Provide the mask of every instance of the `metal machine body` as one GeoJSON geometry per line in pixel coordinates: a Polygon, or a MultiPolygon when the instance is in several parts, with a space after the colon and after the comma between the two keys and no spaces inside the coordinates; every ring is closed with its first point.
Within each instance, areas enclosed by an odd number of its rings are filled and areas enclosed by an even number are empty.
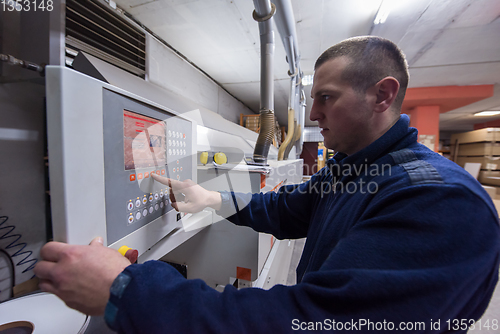
{"type": "MultiPolygon", "coordinates": [[[[103,236],[106,245],[115,248],[125,245],[136,249],[142,254],[175,229],[179,229],[183,220],[197,220],[197,215],[180,217],[169,203],[166,186],[153,181],[149,174],[155,173],[181,180],[190,178],[196,181],[195,164],[196,123],[179,115],[174,111],[151,102],[98,80],[66,68],[48,66],[47,71],[47,120],[50,182],[54,240],[76,244],[88,244],[95,236],[103,236]]],[[[210,216],[205,214],[203,220],[210,216]]]]}

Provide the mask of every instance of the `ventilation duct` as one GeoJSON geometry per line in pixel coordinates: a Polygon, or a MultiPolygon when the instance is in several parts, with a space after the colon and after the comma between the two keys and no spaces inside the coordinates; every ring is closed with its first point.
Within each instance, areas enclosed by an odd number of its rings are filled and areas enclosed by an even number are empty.
{"type": "Polygon", "coordinates": [[[274,0],[278,9],[276,19],[277,28],[280,34],[287,56],[287,60],[289,64],[289,74],[291,82],[289,109],[294,109],[294,122],[289,124],[289,128],[294,128],[294,131],[290,132],[291,138],[287,142],[282,159],[287,159],[292,147],[296,145],[297,148],[296,152],[300,154],[302,150],[302,135],[304,123],[303,117],[301,117],[303,110],[301,102],[301,98],[303,94],[303,89],[302,80],[303,74],[300,67],[300,56],[295,26],[295,22],[291,0],[274,0]]]}
{"type": "Polygon", "coordinates": [[[94,1],[88,0],[66,0],[66,62],[69,66],[78,51],[83,51],[108,62],[129,72],[139,76],[144,77],[146,68],[145,43],[145,33],[140,30],[115,13],[107,9],[104,5],[94,1]]]}
{"type": "Polygon", "coordinates": [[[266,164],[268,153],[274,137],[274,88],[273,84],[274,66],[274,50],[275,46],[274,39],[274,33],[272,23],[272,18],[276,9],[269,0],[254,0],[255,9],[254,14],[254,19],[258,22],[260,34],[261,52],[261,67],[260,106],[260,121],[261,127],[258,139],[256,143],[253,158],[255,163],[262,164],[266,164]]]}
{"type": "Polygon", "coordinates": [[[302,81],[303,74],[300,67],[300,56],[295,26],[295,22],[291,0],[274,0],[277,9],[275,19],[276,25],[284,46],[287,57],[287,61],[289,65],[289,69],[288,73],[291,81],[290,90],[290,97],[288,109],[289,111],[288,132],[287,137],[280,148],[279,160],[287,159],[293,145],[295,144],[297,149],[296,153],[300,154],[302,150],[303,136],[302,136],[304,124],[305,104],[305,99],[301,99],[304,95],[302,81]],[[289,116],[291,111],[293,116],[289,116]],[[290,121],[290,117],[293,119],[290,121]]]}
{"type": "Polygon", "coordinates": [[[277,10],[275,19],[276,25],[284,46],[289,66],[289,73],[291,76],[297,74],[300,70],[300,66],[299,62],[300,60],[295,23],[292,5],[290,0],[274,0],[277,10]]]}

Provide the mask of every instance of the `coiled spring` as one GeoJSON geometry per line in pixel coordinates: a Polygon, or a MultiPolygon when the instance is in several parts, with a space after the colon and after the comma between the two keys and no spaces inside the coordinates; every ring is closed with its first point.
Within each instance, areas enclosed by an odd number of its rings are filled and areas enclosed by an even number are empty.
{"type": "Polygon", "coordinates": [[[26,250],[27,244],[23,242],[19,242],[23,235],[13,233],[16,227],[11,225],[5,225],[10,217],[4,216],[0,216],[0,243],[3,243],[3,241],[8,240],[7,242],[10,242],[4,249],[9,253],[14,262],[20,259],[20,261],[16,263],[16,266],[19,266],[32,263],[21,272],[23,273],[32,270],[37,262],[37,259],[30,259],[33,253],[32,251],[26,250]],[[12,253],[16,247],[20,248],[12,254],[12,253]]]}

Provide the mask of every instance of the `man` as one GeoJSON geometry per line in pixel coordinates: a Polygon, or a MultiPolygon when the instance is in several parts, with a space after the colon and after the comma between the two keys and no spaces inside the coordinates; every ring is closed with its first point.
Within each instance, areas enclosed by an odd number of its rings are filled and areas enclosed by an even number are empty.
{"type": "Polygon", "coordinates": [[[175,194],[183,192],[185,200],[173,203],[177,210],[195,213],[208,205],[227,217],[234,223],[272,234],[279,238],[308,238],[297,271],[297,286],[276,286],[269,290],[226,288],[221,294],[198,280],[186,280],[169,265],[152,261],[139,265],[132,265],[115,251],[101,246],[97,239],[89,246],[74,246],[51,242],[42,249],[41,255],[45,260],[37,265],[35,272],[41,279],[40,287],[59,296],[70,306],[89,314],[104,314],[109,327],[124,333],[204,333],[280,333],[301,330],[311,331],[382,332],[405,330],[412,332],[464,332],[486,309],[497,280],[500,249],[498,217],[491,201],[480,185],[461,168],[417,143],[417,131],[408,127],[409,120],[400,111],[408,81],[407,65],[403,54],[391,41],[375,37],[358,37],[341,42],[323,53],[315,65],[311,119],[318,122],[325,140],[325,146],[339,152],[307,183],[282,187],[277,194],[241,194],[209,192],[189,181],[181,182],[154,176],[157,181],[170,184],[175,194]]]}

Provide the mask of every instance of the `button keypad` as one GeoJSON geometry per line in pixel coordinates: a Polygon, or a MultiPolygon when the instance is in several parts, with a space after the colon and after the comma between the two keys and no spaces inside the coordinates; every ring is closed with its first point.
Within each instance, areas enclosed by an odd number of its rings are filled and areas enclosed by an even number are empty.
{"type": "Polygon", "coordinates": [[[190,140],[189,136],[184,129],[183,131],[183,126],[179,126],[175,123],[170,125],[171,129],[167,130],[168,136],[168,148],[168,164],[170,168],[168,171],[169,173],[169,177],[179,180],[181,179],[180,175],[182,170],[181,166],[177,166],[173,167],[172,164],[179,165],[180,160],[182,164],[189,163],[189,159],[185,159],[188,154],[190,154],[190,150],[186,150],[187,146],[189,148],[190,140]],[[177,131],[180,127],[180,131],[177,131]]]}
{"type": "MultiPolygon", "coordinates": [[[[134,223],[156,212],[161,209],[167,208],[168,204],[168,199],[166,200],[168,192],[168,186],[154,193],[149,193],[149,195],[144,195],[128,200],[126,204],[128,213],[127,218],[128,225],[134,223]],[[133,213],[129,212],[135,209],[139,209],[133,213]]],[[[164,214],[167,211],[163,211],[164,214]]]]}

